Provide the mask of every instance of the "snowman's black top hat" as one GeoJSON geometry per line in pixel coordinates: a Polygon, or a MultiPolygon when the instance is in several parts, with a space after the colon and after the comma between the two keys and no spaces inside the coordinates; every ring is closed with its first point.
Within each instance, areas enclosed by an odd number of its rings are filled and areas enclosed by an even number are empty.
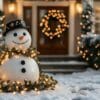
{"type": "Polygon", "coordinates": [[[3,35],[5,36],[7,33],[15,29],[23,28],[26,29],[26,25],[24,21],[22,20],[15,20],[13,21],[12,21],[6,24],[6,29],[3,35]]]}

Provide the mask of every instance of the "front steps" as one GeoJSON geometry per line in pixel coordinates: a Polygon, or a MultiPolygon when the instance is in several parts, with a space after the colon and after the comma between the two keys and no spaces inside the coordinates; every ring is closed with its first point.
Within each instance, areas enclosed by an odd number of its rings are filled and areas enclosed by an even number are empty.
{"type": "Polygon", "coordinates": [[[54,72],[55,73],[60,72],[67,73],[65,72],[69,73],[76,72],[84,71],[88,66],[88,64],[87,63],[82,61],[81,57],[77,55],[78,56],[63,56],[65,55],[58,56],[54,55],[52,56],[39,56],[39,63],[40,67],[43,72],[54,72]]]}

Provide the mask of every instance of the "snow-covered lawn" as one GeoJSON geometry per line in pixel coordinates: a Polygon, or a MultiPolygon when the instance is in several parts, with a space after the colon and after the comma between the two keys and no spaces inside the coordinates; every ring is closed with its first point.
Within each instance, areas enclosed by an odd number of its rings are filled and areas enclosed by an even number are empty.
{"type": "MultiPolygon", "coordinates": [[[[42,92],[38,93],[31,91],[33,92],[29,92],[24,94],[23,95],[19,94],[14,95],[10,93],[1,93],[0,96],[0,100],[100,100],[100,69],[99,71],[95,71],[91,69],[86,70],[88,71],[82,73],[81,71],[81,73],[65,74],[57,74],[52,76],[57,80],[58,80],[58,83],[55,90],[42,91],[42,92]]],[[[52,75],[51,73],[50,75],[52,75]]]]}

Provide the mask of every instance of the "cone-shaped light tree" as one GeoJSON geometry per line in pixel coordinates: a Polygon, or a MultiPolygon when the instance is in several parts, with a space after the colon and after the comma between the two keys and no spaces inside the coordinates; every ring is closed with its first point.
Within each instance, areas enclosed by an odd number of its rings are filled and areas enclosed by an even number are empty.
{"type": "Polygon", "coordinates": [[[100,66],[100,35],[97,35],[94,31],[94,23],[95,23],[93,19],[94,19],[94,17],[93,6],[88,2],[87,1],[87,0],[82,1],[86,3],[83,3],[83,11],[81,15],[81,20],[80,24],[81,30],[81,37],[76,38],[78,39],[78,45],[77,49],[78,51],[81,55],[83,59],[87,61],[90,66],[96,68],[97,70],[100,66]]]}

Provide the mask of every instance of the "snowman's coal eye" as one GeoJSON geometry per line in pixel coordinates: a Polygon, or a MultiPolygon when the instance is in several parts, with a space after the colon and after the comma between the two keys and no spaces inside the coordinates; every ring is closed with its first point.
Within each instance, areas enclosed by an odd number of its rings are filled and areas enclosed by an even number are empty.
{"type": "Polygon", "coordinates": [[[14,33],[13,36],[16,37],[17,35],[17,33],[14,33]]]}
{"type": "Polygon", "coordinates": [[[23,35],[25,36],[26,34],[24,31],[23,35]]]}

